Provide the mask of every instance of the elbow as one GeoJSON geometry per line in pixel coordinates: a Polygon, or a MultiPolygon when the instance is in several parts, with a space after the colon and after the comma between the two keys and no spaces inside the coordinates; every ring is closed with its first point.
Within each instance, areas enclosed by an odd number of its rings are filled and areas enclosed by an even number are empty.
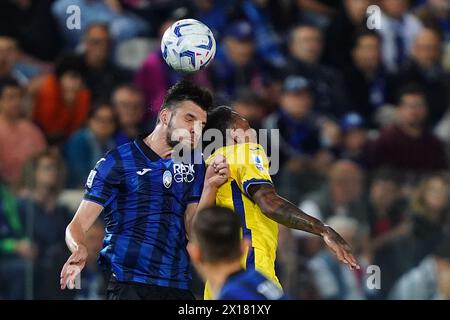
{"type": "Polygon", "coordinates": [[[265,198],[259,203],[259,207],[263,214],[272,219],[275,216],[276,212],[276,202],[271,199],[273,198],[265,198]]]}

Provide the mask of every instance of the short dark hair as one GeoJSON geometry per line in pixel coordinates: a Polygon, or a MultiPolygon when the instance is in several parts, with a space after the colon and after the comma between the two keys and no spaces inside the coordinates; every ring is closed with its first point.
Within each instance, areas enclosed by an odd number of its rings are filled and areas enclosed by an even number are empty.
{"type": "Polygon", "coordinates": [[[57,59],[55,63],[55,67],[54,72],[59,79],[64,73],[69,72],[79,75],[84,80],[86,73],[86,66],[84,62],[80,56],[73,54],[63,54],[57,59]]]}
{"type": "Polygon", "coordinates": [[[162,105],[160,110],[167,108],[173,110],[177,108],[179,103],[185,101],[191,101],[201,107],[204,111],[208,112],[212,107],[213,103],[213,99],[211,93],[206,89],[200,87],[187,80],[181,80],[171,87],[168,91],[165,97],[162,105]]]}
{"type": "Polygon", "coordinates": [[[290,43],[292,42],[294,37],[294,33],[299,29],[309,28],[310,29],[314,29],[320,32],[321,36],[323,37],[324,35],[322,30],[317,25],[310,23],[301,23],[296,25],[295,25],[289,30],[288,37],[288,44],[292,44],[290,43]]]}
{"type": "Polygon", "coordinates": [[[371,179],[372,184],[373,183],[377,181],[389,181],[393,183],[398,186],[402,185],[402,180],[400,175],[399,175],[397,171],[390,167],[382,167],[373,172],[371,179]]]}
{"type": "Polygon", "coordinates": [[[426,92],[425,90],[420,84],[412,82],[413,83],[408,83],[398,89],[396,97],[396,102],[397,106],[399,105],[403,97],[407,95],[420,95],[427,99],[426,92]]]}
{"type": "Polygon", "coordinates": [[[211,129],[215,129],[219,130],[223,138],[222,144],[225,145],[226,143],[226,130],[230,128],[230,127],[233,122],[233,110],[228,106],[220,106],[215,108],[210,112],[208,114],[206,125],[204,128],[204,131],[211,129]]]}
{"type": "Polygon", "coordinates": [[[86,38],[89,32],[94,28],[98,27],[103,29],[107,32],[109,39],[110,37],[109,25],[107,23],[101,22],[92,22],[86,27],[84,32],[83,37],[86,38]]]}
{"type": "Polygon", "coordinates": [[[265,106],[265,102],[259,94],[252,90],[247,88],[243,88],[245,89],[240,90],[237,95],[233,102],[233,104],[237,103],[241,103],[251,105],[265,106]]]}
{"type": "Polygon", "coordinates": [[[21,89],[22,88],[18,81],[15,79],[11,77],[5,77],[7,78],[0,79],[0,98],[3,94],[3,92],[5,88],[9,87],[13,87],[21,89]]]}
{"type": "Polygon", "coordinates": [[[216,206],[200,211],[195,217],[192,224],[193,240],[197,242],[200,248],[204,261],[210,263],[227,262],[240,259],[241,255],[241,226],[239,217],[232,210],[222,207],[216,206]]]}
{"type": "Polygon", "coordinates": [[[369,30],[364,28],[362,29],[358,29],[352,42],[352,49],[356,48],[359,43],[360,39],[364,37],[373,37],[377,39],[380,44],[382,40],[380,35],[376,32],[373,30],[369,30]]]}
{"type": "Polygon", "coordinates": [[[32,190],[36,187],[36,172],[39,164],[41,160],[45,158],[49,158],[53,160],[57,168],[58,176],[58,180],[56,184],[56,192],[58,192],[64,188],[66,175],[66,167],[63,159],[59,150],[54,147],[50,147],[39,152],[31,157],[27,161],[24,165],[22,172],[21,181],[21,186],[27,189],[32,190]]]}

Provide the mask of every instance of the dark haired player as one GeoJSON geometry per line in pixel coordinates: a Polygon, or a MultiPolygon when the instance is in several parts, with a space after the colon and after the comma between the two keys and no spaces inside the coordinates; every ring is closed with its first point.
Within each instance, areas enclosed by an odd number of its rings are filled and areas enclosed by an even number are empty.
{"type": "Polygon", "coordinates": [[[281,288],[259,272],[253,269],[244,270],[240,261],[242,256],[246,253],[248,245],[248,239],[241,239],[241,226],[239,218],[234,212],[229,209],[221,207],[211,207],[198,213],[193,220],[191,238],[187,248],[193,263],[200,274],[210,285],[213,294],[217,300],[274,300],[287,299],[281,288]]]}
{"type": "Polygon", "coordinates": [[[188,288],[188,283],[190,279],[188,255],[186,249],[186,232],[189,233],[190,222],[196,211],[214,204],[217,187],[227,180],[228,170],[223,158],[218,157],[217,162],[205,171],[204,163],[185,163],[174,160],[171,156],[174,147],[181,143],[193,152],[201,136],[202,129],[207,119],[207,112],[212,106],[212,97],[210,93],[188,82],[179,82],[169,90],[161,107],[157,124],[153,132],[147,136],[121,146],[109,152],[99,160],[87,179],[85,195],[72,221],[68,226],[66,232],[66,242],[72,254],[61,271],[61,288],[73,287],[77,276],[85,265],[87,254],[85,243],[85,234],[103,210],[106,226],[103,248],[100,253],[99,263],[108,276],[107,299],[194,299],[188,288]]]}
{"type": "MultiPolygon", "coordinates": [[[[279,284],[275,271],[275,260],[277,244],[278,222],[288,227],[305,231],[322,237],[330,249],[335,253],[339,260],[353,268],[360,268],[343,238],[327,225],[303,212],[297,207],[278,195],[272,183],[268,168],[269,162],[262,146],[256,143],[256,139],[247,121],[229,107],[223,106],[215,109],[208,115],[207,129],[211,128],[218,129],[224,139],[224,145],[215,152],[206,162],[208,163],[219,154],[223,155],[227,160],[230,172],[230,179],[217,190],[216,204],[231,209],[239,216],[244,237],[251,241],[251,247],[244,257],[242,263],[246,268],[255,269],[261,272],[274,282],[279,284]]],[[[205,288],[205,299],[213,299],[208,283],[205,288]]]]}

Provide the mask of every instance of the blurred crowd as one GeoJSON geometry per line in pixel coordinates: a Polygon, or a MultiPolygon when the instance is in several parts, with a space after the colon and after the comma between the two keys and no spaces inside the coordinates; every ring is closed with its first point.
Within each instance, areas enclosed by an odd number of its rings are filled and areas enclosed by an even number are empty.
{"type": "Polygon", "coordinates": [[[280,171],[273,177],[280,194],[337,230],[353,247],[363,268],[354,272],[340,264],[324,247],[320,238],[281,227],[277,264],[278,274],[286,292],[297,299],[450,299],[450,195],[449,182],[450,132],[450,2],[446,0],[284,0],[9,0],[0,2],[0,299],[102,299],[102,276],[97,272],[96,259],[103,236],[103,224],[99,220],[88,233],[89,260],[82,276],[82,290],[59,291],[59,271],[68,254],[64,241],[64,231],[81,197],[69,200],[65,196],[73,190],[82,190],[88,174],[105,152],[151,130],[167,89],[183,77],[212,90],[217,104],[228,104],[248,119],[254,129],[279,129],[280,171]],[[218,46],[215,59],[209,67],[194,74],[183,75],[170,70],[164,62],[159,47],[160,37],[169,25],[181,18],[195,18],[207,24],[214,33],[218,46]],[[366,10],[373,3],[381,8],[380,29],[368,30],[366,10]],[[70,4],[80,7],[80,29],[69,28],[70,4]],[[370,278],[370,265],[379,266],[379,282],[370,278]]]}

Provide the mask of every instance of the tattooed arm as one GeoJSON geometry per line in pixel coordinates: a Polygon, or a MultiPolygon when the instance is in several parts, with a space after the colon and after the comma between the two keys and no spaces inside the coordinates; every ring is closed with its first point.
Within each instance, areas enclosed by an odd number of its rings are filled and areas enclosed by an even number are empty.
{"type": "Polygon", "coordinates": [[[255,184],[248,187],[248,193],[266,216],[275,221],[287,227],[308,232],[322,237],[327,245],[336,255],[341,262],[348,264],[351,269],[360,267],[352,254],[350,247],[340,235],[330,227],[324,224],[319,220],[307,214],[291,203],[277,194],[273,186],[268,184],[255,184]]]}

